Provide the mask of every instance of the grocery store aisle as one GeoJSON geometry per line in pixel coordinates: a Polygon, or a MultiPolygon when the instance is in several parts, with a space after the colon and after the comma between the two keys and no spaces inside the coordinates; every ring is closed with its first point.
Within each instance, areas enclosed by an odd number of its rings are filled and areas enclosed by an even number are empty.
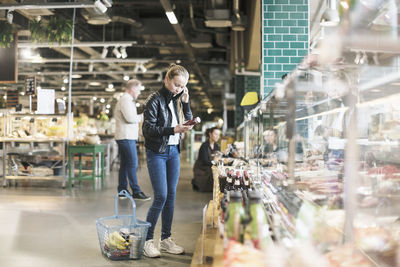
{"type": "MultiPolygon", "coordinates": [[[[211,198],[211,194],[192,192],[190,181],[192,177],[192,166],[182,159],[181,175],[177,194],[173,230],[173,236],[176,241],[185,248],[187,254],[178,256],[165,254],[160,259],[151,259],[144,257],[139,261],[111,261],[101,255],[95,224],[96,218],[114,215],[114,196],[117,186],[117,173],[113,172],[106,180],[105,188],[92,191],[90,182],[86,183],[80,188],[74,188],[70,191],[61,189],[61,183],[54,181],[48,181],[20,182],[18,187],[0,188],[0,238],[1,242],[0,257],[0,266],[24,267],[29,266],[51,267],[60,266],[175,266],[189,266],[196,242],[201,229],[202,209],[211,198]]],[[[149,179],[145,162],[142,158],[138,172],[139,182],[144,192],[152,195],[151,185],[149,179]]],[[[144,220],[151,201],[137,203],[137,217],[144,220]]],[[[129,200],[122,200],[120,204],[120,214],[130,214],[129,200]]],[[[159,238],[160,227],[160,221],[157,226],[156,234],[159,238]]]]}

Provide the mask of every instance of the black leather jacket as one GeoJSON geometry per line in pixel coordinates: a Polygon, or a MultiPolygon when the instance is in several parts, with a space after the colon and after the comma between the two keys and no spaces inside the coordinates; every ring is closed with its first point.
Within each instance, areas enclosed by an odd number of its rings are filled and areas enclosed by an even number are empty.
{"type": "MultiPolygon", "coordinates": [[[[174,135],[174,127],[171,127],[172,119],[172,115],[168,105],[170,101],[174,101],[176,117],[178,120],[177,107],[177,101],[183,93],[182,92],[174,97],[172,93],[164,86],[158,91],[151,94],[146,101],[144,111],[143,133],[145,140],[145,147],[157,153],[164,153],[167,147],[169,138],[170,135],[174,135]]],[[[182,106],[185,120],[188,120],[192,119],[192,114],[189,103],[182,102],[182,106]]]]}

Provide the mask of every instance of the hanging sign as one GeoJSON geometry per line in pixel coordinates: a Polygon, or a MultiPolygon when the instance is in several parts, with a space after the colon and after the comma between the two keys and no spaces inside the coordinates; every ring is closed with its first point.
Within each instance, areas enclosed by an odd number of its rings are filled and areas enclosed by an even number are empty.
{"type": "Polygon", "coordinates": [[[34,76],[30,77],[26,77],[25,80],[25,94],[28,95],[35,95],[36,93],[36,77],[34,76]]]}

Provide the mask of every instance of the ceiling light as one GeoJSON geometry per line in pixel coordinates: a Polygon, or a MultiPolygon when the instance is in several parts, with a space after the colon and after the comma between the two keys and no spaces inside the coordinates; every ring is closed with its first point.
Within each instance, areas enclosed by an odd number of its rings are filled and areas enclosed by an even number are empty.
{"type": "Polygon", "coordinates": [[[106,107],[108,109],[110,109],[111,105],[109,104],[107,104],[106,107]]]}
{"type": "Polygon", "coordinates": [[[95,9],[102,13],[105,13],[107,11],[107,7],[99,0],[97,0],[94,2],[95,8],[95,9]]]}
{"type": "Polygon", "coordinates": [[[7,15],[7,20],[9,24],[12,24],[13,20],[13,10],[8,10],[7,15]]]}
{"type": "Polygon", "coordinates": [[[323,14],[321,20],[320,25],[326,27],[333,27],[338,25],[340,21],[339,13],[338,12],[337,8],[337,4],[336,0],[328,0],[328,7],[323,14]]]}
{"type": "Polygon", "coordinates": [[[99,86],[102,84],[99,82],[97,82],[93,81],[95,82],[90,82],[89,85],[92,86],[99,86]]]}
{"type": "Polygon", "coordinates": [[[140,107],[140,103],[137,102],[136,105],[136,107],[140,107]]]}
{"type": "Polygon", "coordinates": [[[340,4],[344,9],[348,10],[349,9],[349,5],[346,1],[342,0],[341,2],[340,0],[340,4]]]}
{"type": "Polygon", "coordinates": [[[97,98],[95,95],[92,99],[93,99],[94,102],[95,100],[96,102],[97,98]]]}
{"type": "Polygon", "coordinates": [[[115,47],[114,48],[112,52],[115,56],[117,58],[121,58],[122,56],[120,52],[118,51],[118,47],[117,46],[115,47]]]}
{"type": "Polygon", "coordinates": [[[141,91],[145,90],[145,86],[141,85],[139,86],[141,87],[139,87],[141,91]]]}
{"type": "Polygon", "coordinates": [[[198,84],[199,82],[199,80],[190,79],[188,82],[188,83],[193,84],[198,84]]]}
{"type": "Polygon", "coordinates": [[[31,58],[32,56],[32,52],[30,48],[26,48],[22,50],[21,54],[23,58],[31,58]]]}
{"type": "Polygon", "coordinates": [[[123,80],[128,81],[129,81],[129,76],[128,75],[124,75],[123,78],[123,80]]]}
{"type": "Polygon", "coordinates": [[[111,83],[109,83],[108,86],[109,89],[113,89],[114,87],[115,86],[111,83]]]}
{"type": "Polygon", "coordinates": [[[67,97],[63,97],[63,100],[66,101],[67,99],[67,97]]]}
{"type": "Polygon", "coordinates": [[[93,63],[90,63],[88,67],[88,71],[91,72],[93,71],[94,67],[93,63]]]}
{"type": "Polygon", "coordinates": [[[101,55],[101,58],[106,58],[108,51],[108,47],[104,47],[101,55]]]}
{"type": "Polygon", "coordinates": [[[104,97],[103,99],[102,97],[100,100],[101,103],[104,103],[105,101],[104,97]]]}
{"type": "Polygon", "coordinates": [[[178,22],[176,17],[173,11],[169,11],[167,12],[166,13],[166,14],[170,23],[173,24],[177,24],[178,22]]]}
{"type": "Polygon", "coordinates": [[[120,54],[121,52],[121,57],[124,59],[128,57],[126,50],[126,47],[121,47],[120,52],[121,50],[120,54]]]}
{"type": "Polygon", "coordinates": [[[65,85],[64,87],[63,85],[61,88],[61,91],[65,91],[66,89],[65,85]]]}
{"type": "Polygon", "coordinates": [[[66,77],[63,78],[63,83],[68,83],[68,78],[66,77]]]}
{"type": "Polygon", "coordinates": [[[83,78],[82,77],[82,75],[78,74],[73,74],[71,77],[75,79],[83,78]]]}
{"type": "Polygon", "coordinates": [[[208,114],[210,114],[214,111],[213,110],[212,108],[208,108],[207,111],[208,114]]]}
{"type": "Polygon", "coordinates": [[[176,59],[176,63],[179,64],[181,63],[181,60],[178,59],[177,61],[176,59]]]}
{"type": "Polygon", "coordinates": [[[23,96],[25,95],[25,92],[20,92],[20,95],[23,96]]]}
{"type": "Polygon", "coordinates": [[[108,87],[104,89],[106,90],[104,91],[109,92],[115,92],[115,88],[110,88],[108,87]]]}
{"type": "Polygon", "coordinates": [[[104,113],[109,114],[109,110],[108,109],[104,111],[106,112],[104,113]]]}

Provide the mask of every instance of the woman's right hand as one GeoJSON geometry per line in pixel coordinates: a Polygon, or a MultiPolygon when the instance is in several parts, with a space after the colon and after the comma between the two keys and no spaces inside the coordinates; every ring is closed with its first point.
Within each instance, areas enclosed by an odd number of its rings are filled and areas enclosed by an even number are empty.
{"type": "Polygon", "coordinates": [[[183,133],[192,129],[193,127],[193,125],[189,126],[181,125],[183,124],[179,124],[175,126],[174,129],[174,133],[183,133]]]}

